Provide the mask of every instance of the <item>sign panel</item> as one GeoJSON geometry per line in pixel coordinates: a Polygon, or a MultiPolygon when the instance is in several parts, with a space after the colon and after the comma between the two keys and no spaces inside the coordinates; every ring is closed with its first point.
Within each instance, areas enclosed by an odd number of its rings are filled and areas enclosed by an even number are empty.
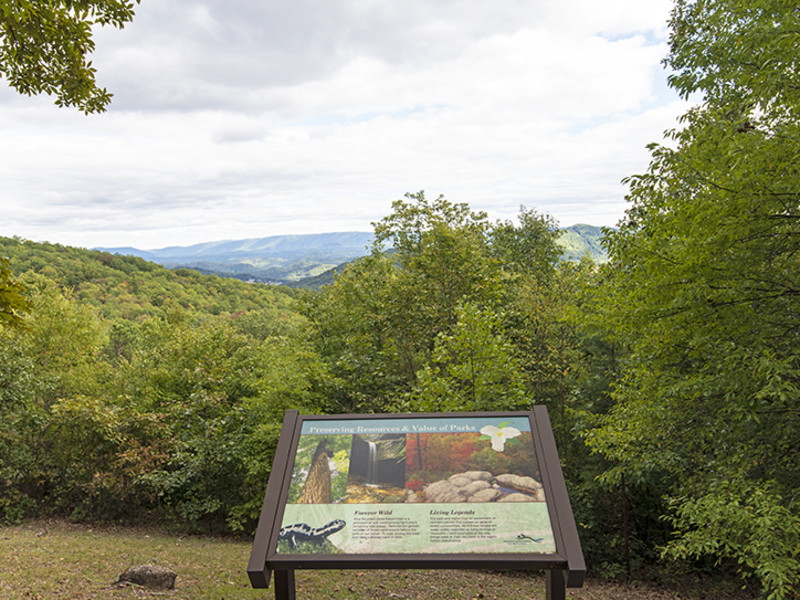
{"type": "Polygon", "coordinates": [[[555,543],[529,418],[515,416],[447,417],[358,420],[305,420],[302,424],[277,545],[278,554],[372,554],[555,553],[555,543]]]}
{"type": "Polygon", "coordinates": [[[289,589],[293,569],[389,568],[456,568],[547,569],[549,590],[581,586],[586,570],[546,408],[535,406],[531,412],[382,415],[303,415],[287,410],[282,428],[247,571],[254,587],[268,587],[271,570],[276,570],[276,582],[289,589]]]}

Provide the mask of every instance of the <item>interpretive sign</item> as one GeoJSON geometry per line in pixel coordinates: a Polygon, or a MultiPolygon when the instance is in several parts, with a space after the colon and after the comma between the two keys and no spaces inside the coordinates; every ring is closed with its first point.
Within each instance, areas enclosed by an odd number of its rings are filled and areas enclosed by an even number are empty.
{"type": "Polygon", "coordinates": [[[464,568],[548,569],[548,597],[563,597],[563,588],[582,586],[585,567],[545,407],[536,407],[532,412],[370,415],[302,416],[291,410],[286,415],[247,572],[254,587],[268,587],[270,570],[276,570],[276,597],[294,597],[292,571],[298,568],[464,568]]]}

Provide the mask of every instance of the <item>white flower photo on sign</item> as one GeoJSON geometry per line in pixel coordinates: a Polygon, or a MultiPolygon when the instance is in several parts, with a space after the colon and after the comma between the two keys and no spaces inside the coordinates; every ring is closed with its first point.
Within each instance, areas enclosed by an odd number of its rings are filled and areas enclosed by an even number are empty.
{"type": "Polygon", "coordinates": [[[504,451],[506,441],[521,435],[521,431],[513,427],[507,426],[507,422],[498,424],[500,426],[488,425],[484,426],[480,431],[482,435],[480,439],[489,439],[492,445],[492,449],[498,452],[504,451]]]}

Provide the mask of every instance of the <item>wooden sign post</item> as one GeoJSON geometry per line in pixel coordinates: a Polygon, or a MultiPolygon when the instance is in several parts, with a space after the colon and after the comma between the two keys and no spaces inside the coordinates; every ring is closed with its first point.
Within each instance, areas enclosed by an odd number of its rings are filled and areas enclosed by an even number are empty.
{"type": "Polygon", "coordinates": [[[582,587],[585,565],[546,407],[535,407],[531,412],[437,413],[394,415],[339,415],[309,416],[287,411],[282,428],[247,571],[253,588],[267,588],[274,570],[276,600],[294,599],[294,569],[406,569],[445,568],[452,569],[545,570],[547,600],[564,600],[566,587],[582,587]]]}

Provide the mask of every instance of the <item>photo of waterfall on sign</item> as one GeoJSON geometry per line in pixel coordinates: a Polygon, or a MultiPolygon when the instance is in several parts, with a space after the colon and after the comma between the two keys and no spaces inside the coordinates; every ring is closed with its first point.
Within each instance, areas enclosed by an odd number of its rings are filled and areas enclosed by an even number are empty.
{"type": "Polygon", "coordinates": [[[406,438],[405,434],[361,434],[353,435],[345,503],[401,503],[405,501],[405,458],[406,438]]]}

